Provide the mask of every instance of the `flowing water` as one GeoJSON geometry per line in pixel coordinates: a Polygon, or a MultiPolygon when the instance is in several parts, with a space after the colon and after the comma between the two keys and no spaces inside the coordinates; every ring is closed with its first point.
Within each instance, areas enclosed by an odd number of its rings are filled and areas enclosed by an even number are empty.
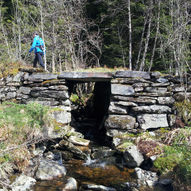
{"type": "MultiPolygon", "coordinates": [[[[135,179],[134,170],[132,169],[123,168],[113,163],[113,159],[112,161],[108,158],[103,158],[100,160],[99,158],[95,159],[91,159],[89,155],[86,161],[73,159],[69,161],[65,162],[64,160],[64,166],[66,167],[67,171],[67,175],[68,176],[66,177],[61,177],[57,179],[50,181],[39,181],[35,186],[34,191],[58,191],[63,189],[61,188],[63,188],[67,178],[68,177],[72,177],[76,179],[79,185],[86,183],[99,185],[103,185],[109,187],[118,188],[122,184],[129,182],[135,182],[135,179]]],[[[96,145],[96,149],[99,148],[96,145]]]]}

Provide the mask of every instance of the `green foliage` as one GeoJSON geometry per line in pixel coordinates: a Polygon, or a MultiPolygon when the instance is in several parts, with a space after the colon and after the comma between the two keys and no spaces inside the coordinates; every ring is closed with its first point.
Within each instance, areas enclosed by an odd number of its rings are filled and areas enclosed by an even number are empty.
{"type": "Polygon", "coordinates": [[[79,96],[76,94],[72,94],[70,97],[70,101],[72,101],[72,102],[77,104],[79,100],[79,96]]]}
{"type": "Polygon", "coordinates": [[[180,102],[176,102],[175,105],[179,115],[187,125],[191,125],[191,101],[187,99],[183,100],[185,101],[180,102]]]}
{"type": "Polygon", "coordinates": [[[35,103],[31,103],[27,105],[12,103],[5,102],[1,107],[0,114],[0,124],[1,128],[3,126],[13,125],[15,127],[20,128],[24,126],[26,126],[34,128],[34,127],[41,128],[44,124],[44,117],[47,113],[48,110],[47,107],[45,107],[39,104],[35,103]]]}
{"type": "Polygon", "coordinates": [[[156,159],[155,163],[154,161],[154,165],[161,173],[165,173],[169,171],[172,171],[175,166],[180,163],[183,159],[183,154],[178,152],[175,148],[166,146],[164,149],[164,153],[163,156],[160,157],[156,159]]]}
{"type": "Polygon", "coordinates": [[[28,161],[30,157],[30,154],[27,148],[27,146],[38,140],[44,136],[43,133],[44,129],[48,126],[50,122],[50,118],[48,116],[48,107],[46,107],[36,103],[31,103],[27,105],[12,103],[14,102],[6,102],[0,105],[0,178],[5,177],[6,174],[11,171],[12,167],[16,168],[20,170],[26,166],[28,161]]]}
{"type": "Polygon", "coordinates": [[[172,141],[168,142],[171,144],[168,146],[164,147],[164,152],[155,160],[154,165],[162,174],[164,174],[170,171],[171,171],[175,178],[184,184],[191,185],[191,160],[190,162],[191,154],[191,127],[187,127],[183,129],[176,129],[168,133],[169,139],[172,141]]]}

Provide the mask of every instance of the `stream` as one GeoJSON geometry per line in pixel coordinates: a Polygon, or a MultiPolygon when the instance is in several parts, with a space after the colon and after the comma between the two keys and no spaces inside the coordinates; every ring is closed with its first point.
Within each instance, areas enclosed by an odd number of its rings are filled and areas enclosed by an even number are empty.
{"type": "Polygon", "coordinates": [[[125,187],[127,186],[126,183],[136,183],[136,179],[135,174],[133,169],[129,169],[123,166],[123,162],[119,153],[109,147],[106,142],[104,142],[102,138],[104,132],[98,133],[97,129],[93,128],[88,128],[87,124],[91,124],[92,127],[95,127],[93,120],[88,119],[88,122],[84,120],[82,125],[80,127],[84,126],[80,130],[83,134],[85,138],[91,140],[88,147],[77,146],[88,156],[86,160],[81,160],[73,158],[69,160],[63,160],[63,164],[67,170],[67,176],[65,177],[61,177],[57,179],[50,181],[38,181],[35,186],[34,191],[59,191],[63,188],[67,178],[68,177],[74,177],[78,183],[78,185],[81,189],[79,190],[88,190],[83,188],[83,185],[89,184],[102,185],[108,187],[114,188],[117,190],[127,190],[125,187]]]}
{"type": "MultiPolygon", "coordinates": [[[[101,158],[101,160],[97,159],[91,159],[90,157],[85,161],[73,159],[63,163],[67,170],[67,176],[75,178],[80,186],[87,183],[91,184],[102,185],[109,187],[115,188],[118,190],[123,190],[123,188],[127,182],[135,182],[136,178],[135,177],[134,170],[132,169],[123,168],[117,165],[118,164],[113,164],[116,159],[115,157],[105,158],[106,159],[101,158]]],[[[38,181],[36,185],[35,186],[34,191],[57,191],[61,190],[66,182],[66,177],[62,177],[51,181],[38,181]]],[[[82,189],[80,190],[84,190],[86,189],[82,189]]]]}

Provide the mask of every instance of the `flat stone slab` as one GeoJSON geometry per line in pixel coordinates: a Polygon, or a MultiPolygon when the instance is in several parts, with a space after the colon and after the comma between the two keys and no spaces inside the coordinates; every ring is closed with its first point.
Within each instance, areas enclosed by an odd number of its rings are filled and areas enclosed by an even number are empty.
{"type": "Polygon", "coordinates": [[[116,78],[140,78],[147,79],[151,79],[150,73],[146,72],[138,71],[117,71],[114,76],[116,78]]]}
{"type": "Polygon", "coordinates": [[[59,75],[58,74],[58,79],[74,80],[83,81],[107,81],[112,79],[113,77],[113,73],[109,72],[105,73],[106,72],[65,72],[63,73],[59,75]]]}
{"type": "Polygon", "coordinates": [[[144,115],[139,115],[137,116],[137,120],[140,126],[140,128],[145,130],[150,129],[161,128],[170,126],[168,125],[167,116],[166,114],[142,114],[144,115]]]}
{"type": "Polygon", "coordinates": [[[57,79],[57,75],[49,73],[32,73],[34,74],[25,77],[25,80],[36,82],[45,81],[46,80],[50,80],[57,79]]]}

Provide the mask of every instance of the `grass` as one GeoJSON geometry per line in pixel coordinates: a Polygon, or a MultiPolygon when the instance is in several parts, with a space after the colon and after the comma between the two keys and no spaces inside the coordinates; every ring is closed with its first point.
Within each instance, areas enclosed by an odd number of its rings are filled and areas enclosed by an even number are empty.
{"type": "Polygon", "coordinates": [[[31,154],[28,149],[28,146],[44,138],[45,138],[43,133],[45,128],[49,127],[50,121],[48,115],[48,107],[46,107],[36,103],[31,103],[27,105],[6,102],[0,105],[0,179],[5,178],[9,173],[15,169],[18,171],[22,171],[27,165],[30,158],[31,154]]]}
{"type": "Polygon", "coordinates": [[[129,69],[127,68],[117,67],[113,68],[103,67],[95,67],[93,68],[79,69],[72,71],[68,71],[71,72],[109,72],[124,71],[129,69]]]}

